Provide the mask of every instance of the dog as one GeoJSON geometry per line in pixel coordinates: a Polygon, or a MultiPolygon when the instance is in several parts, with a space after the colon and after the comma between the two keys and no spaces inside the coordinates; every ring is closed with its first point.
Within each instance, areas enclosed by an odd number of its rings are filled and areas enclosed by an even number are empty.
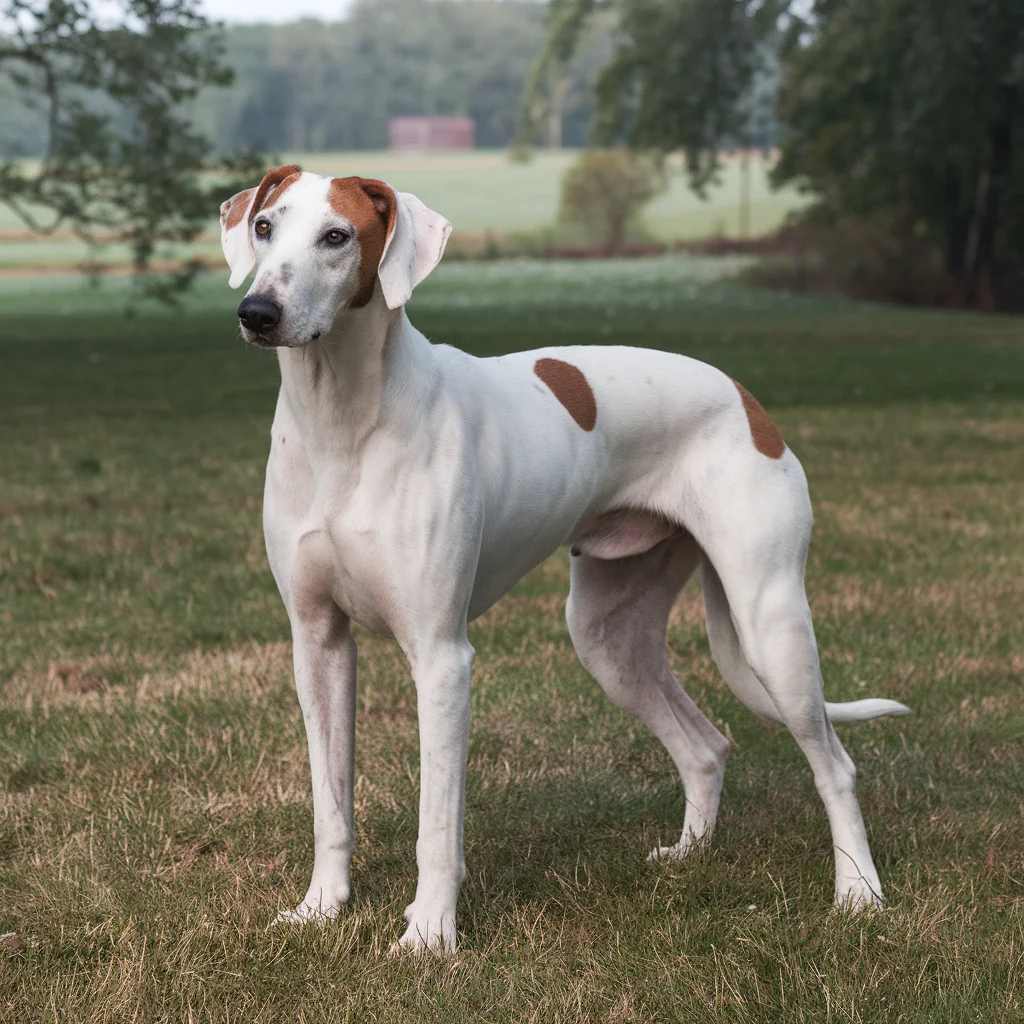
{"type": "Polygon", "coordinates": [[[335,917],[351,892],[356,653],[350,622],[395,638],[409,660],[416,687],[421,750],[417,887],[397,949],[454,949],[457,899],[464,876],[463,825],[473,651],[466,626],[563,544],[571,547],[567,627],[580,661],[612,700],[647,726],[672,756],[685,789],[686,807],[680,840],[649,855],[675,860],[709,839],[715,825],[729,743],[687,696],[672,673],[664,644],[668,617],[680,589],[700,566],[711,651],[728,686],[754,714],[787,725],[808,759],[831,826],[836,863],[835,902],[852,910],[882,902],[882,893],[855,793],[855,769],[831,724],[909,712],[901,703],[877,699],[827,704],[803,580],[813,515],[804,470],[763,408],[744,387],[708,364],[659,351],[607,346],[549,348],[484,359],[429,341],[409,323],[404,304],[442,257],[452,225],[416,198],[375,179],[319,176],[289,164],[221,205],[222,244],[233,288],[258,269],[237,311],[244,340],[278,352],[281,376],[265,484],[264,529],[268,559],[290,619],[295,681],[307,735],[312,778],[315,854],[309,889],[297,907],[280,913],[278,922],[321,921],[335,917]]]}

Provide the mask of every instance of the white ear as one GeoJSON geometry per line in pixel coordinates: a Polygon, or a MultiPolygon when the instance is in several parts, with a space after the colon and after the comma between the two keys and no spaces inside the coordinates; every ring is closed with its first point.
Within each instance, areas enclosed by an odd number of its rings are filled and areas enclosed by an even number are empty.
{"type": "Polygon", "coordinates": [[[389,309],[396,309],[408,301],[415,286],[427,277],[442,257],[452,226],[446,218],[429,209],[415,195],[395,191],[396,213],[394,228],[386,240],[378,271],[383,296],[389,309]]]}
{"type": "Polygon", "coordinates": [[[229,286],[234,289],[240,286],[252,268],[255,262],[249,235],[249,213],[257,192],[255,187],[239,193],[222,203],[220,209],[221,235],[222,250],[230,270],[229,286]]]}

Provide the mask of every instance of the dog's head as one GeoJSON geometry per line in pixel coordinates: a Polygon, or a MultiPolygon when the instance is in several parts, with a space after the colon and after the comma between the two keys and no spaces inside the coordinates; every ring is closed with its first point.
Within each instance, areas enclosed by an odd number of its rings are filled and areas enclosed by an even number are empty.
{"type": "Polygon", "coordinates": [[[398,192],[382,181],[357,177],[322,177],[289,164],[269,172],[258,186],[239,193],[221,204],[221,242],[230,270],[229,286],[238,288],[255,264],[258,273],[237,311],[245,339],[266,347],[302,347],[328,331],[340,309],[366,307],[379,296],[390,310],[404,305],[415,287],[439,263],[452,225],[410,194],[398,192]]]}

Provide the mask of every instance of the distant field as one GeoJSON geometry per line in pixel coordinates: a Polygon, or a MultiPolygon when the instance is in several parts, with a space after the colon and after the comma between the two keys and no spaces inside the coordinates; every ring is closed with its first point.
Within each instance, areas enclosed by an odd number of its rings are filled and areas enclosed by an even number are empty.
{"type": "MultiPolygon", "coordinates": [[[[323,174],[358,174],[382,178],[401,190],[412,192],[452,221],[456,234],[477,235],[485,231],[504,232],[531,231],[551,225],[556,217],[562,174],[575,157],[575,152],[538,153],[529,164],[513,164],[502,151],[477,151],[463,154],[400,155],[391,153],[284,154],[281,159],[323,174]]],[[[673,173],[669,191],[649,207],[644,221],[652,234],[665,242],[721,234],[736,235],[739,225],[740,176],[738,163],[729,160],[723,168],[721,184],[710,190],[708,200],[701,200],[690,190],[680,169],[673,173]]],[[[89,258],[86,246],[72,238],[21,240],[25,229],[8,209],[0,207],[0,269],[71,265],[89,258]]],[[[772,193],[767,183],[767,165],[758,158],[751,167],[750,231],[758,235],[776,228],[788,213],[804,201],[793,189],[772,193]]],[[[217,259],[220,251],[215,239],[216,221],[211,217],[211,241],[200,243],[188,251],[217,259]]],[[[100,262],[122,263],[129,257],[126,247],[111,246],[99,253],[100,262]]]]}
{"type": "Polygon", "coordinates": [[[459,905],[460,951],[451,959],[386,958],[415,887],[418,757],[415,692],[396,644],[360,631],[353,903],[330,928],[266,930],[276,911],[302,897],[312,861],[310,779],[284,612],[264,558],[260,497],[279,372],[276,359],[239,341],[226,274],[205,276],[180,310],[119,312],[127,281],[92,290],[70,279],[0,280],[0,934],[0,1011],[1,1024],[229,1024],[680,1024],[1019,1024],[1024,1018],[1024,379],[1024,318],[913,310],[762,291],[722,280],[738,263],[674,257],[655,260],[444,264],[415,294],[409,315],[430,337],[485,355],[553,343],[618,343],[668,348],[706,359],[743,381],[768,407],[808,474],[817,517],[807,577],[829,700],[878,695],[905,701],[913,716],[839,728],[859,770],[857,786],[889,905],[855,919],[832,912],[833,860],[826,819],[807,764],[785,729],[768,730],[726,690],[710,657],[697,586],[684,590],[670,620],[669,653],[683,685],[706,714],[734,738],[718,831],[709,849],[680,864],[645,864],[644,851],[679,832],[685,798],[669,758],[641,727],[607,700],[577,662],[564,623],[569,554],[560,550],[470,628],[475,658],[466,830],[468,877],[459,905]]]}

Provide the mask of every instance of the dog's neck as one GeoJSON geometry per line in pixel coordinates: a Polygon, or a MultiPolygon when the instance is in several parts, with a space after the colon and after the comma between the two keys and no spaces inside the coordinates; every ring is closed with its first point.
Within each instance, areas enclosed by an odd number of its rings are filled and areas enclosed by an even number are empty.
{"type": "Polygon", "coordinates": [[[390,410],[389,393],[400,387],[405,397],[404,408],[408,409],[409,390],[423,380],[422,370],[429,357],[430,344],[410,323],[403,308],[389,311],[379,291],[365,307],[340,310],[329,332],[302,348],[278,348],[282,379],[282,391],[309,454],[329,450],[335,457],[346,452],[356,456],[375,430],[382,426],[390,410]]]}

